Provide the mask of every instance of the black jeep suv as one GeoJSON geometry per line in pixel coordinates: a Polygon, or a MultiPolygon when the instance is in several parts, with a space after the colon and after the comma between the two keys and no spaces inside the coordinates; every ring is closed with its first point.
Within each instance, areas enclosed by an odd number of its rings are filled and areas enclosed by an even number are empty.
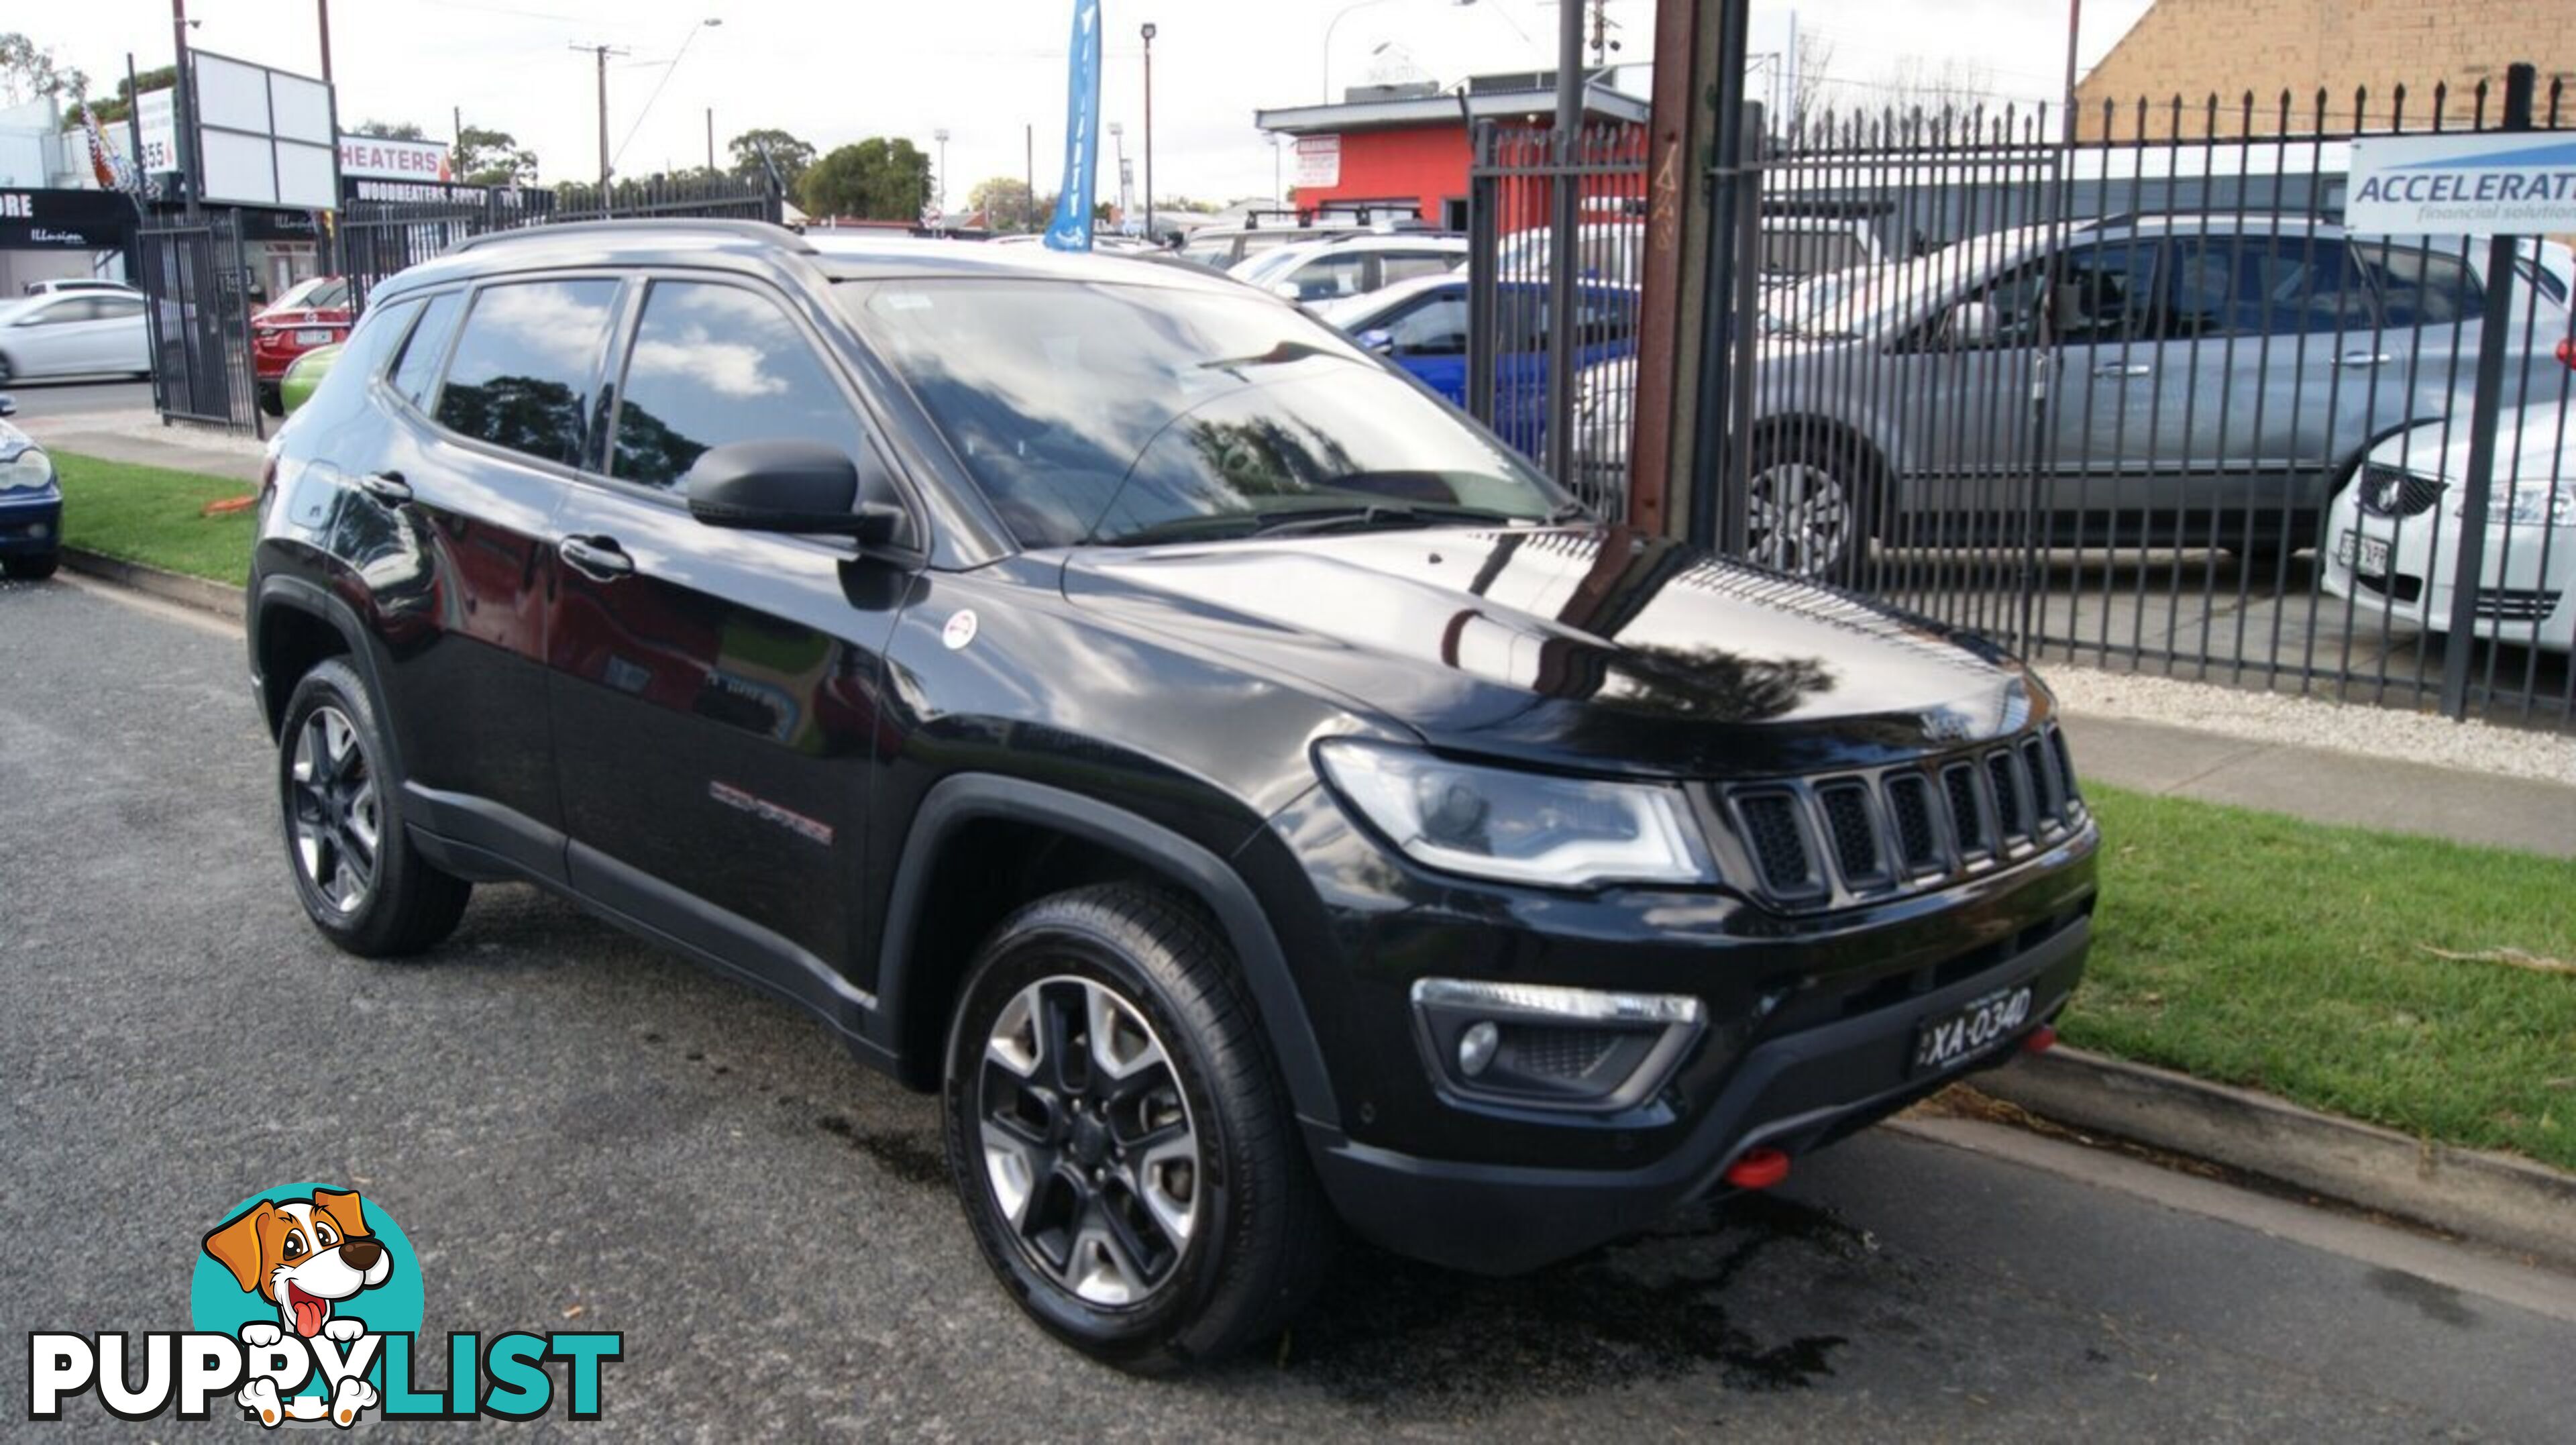
{"type": "Polygon", "coordinates": [[[474,882],[527,881],[807,1007],[868,1061],[944,1098],[948,1154],[970,1224],[1002,1283],[1051,1332],[1132,1369],[1210,1358],[1276,1329],[1313,1279],[1337,1221],[1385,1247],[1468,1270],[1523,1271],[1644,1226],[1677,1203],[1774,1179],[1784,1163],[2048,1032],[2083,967],[2097,847],[2045,689],[1995,649],[1879,606],[1585,519],[1558,488],[1397,370],[1281,301],[1189,269],[958,243],[830,242],[749,224],[660,222],[547,227],[481,239],[379,286],[337,365],[276,444],[248,596],[255,689],[279,741],[280,803],[295,889],[323,932],[363,956],[427,950],[455,927],[474,882]]]}

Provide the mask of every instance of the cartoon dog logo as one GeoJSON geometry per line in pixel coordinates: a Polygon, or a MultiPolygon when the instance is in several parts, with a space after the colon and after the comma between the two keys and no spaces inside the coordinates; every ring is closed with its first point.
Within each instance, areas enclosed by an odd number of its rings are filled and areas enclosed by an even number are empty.
{"type": "MultiPolygon", "coordinates": [[[[317,1189],[309,1200],[260,1201],[209,1233],[204,1250],[229,1271],[245,1292],[256,1292],[279,1309],[279,1325],[256,1323],[241,1328],[242,1343],[258,1349],[277,1344],[288,1331],[308,1341],[317,1335],[345,1346],[367,1333],[362,1319],[337,1313],[337,1305],[387,1281],[393,1268],[390,1254],[369,1232],[360,1195],[317,1189]]],[[[304,1419],[303,1401],[281,1402],[275,1383],[262,1376],[245,1385],[236,1399],[243,1408],[271,1426],[290,1415],[304,1419]]],[[[377,1400],[377,1392],[361,1378],[341,1380],[328,1404],[328,1417],[345,1425],[377,1400]]]]}

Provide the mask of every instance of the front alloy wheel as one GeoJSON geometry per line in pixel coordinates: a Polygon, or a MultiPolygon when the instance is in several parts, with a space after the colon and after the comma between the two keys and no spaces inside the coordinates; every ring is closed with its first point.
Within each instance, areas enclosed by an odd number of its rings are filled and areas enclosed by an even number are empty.
{"type": "Polygon", "coordinates": [[[1200,1141],[1169,1056],[1144,1015],[1108,987],[1091,979],[1058,975],[1027,985],[1004,1006],[989,1033],[983,1059],[981,1134],[985,1172],[996,1204],[1030,1259],[1059,1285],[1088,1304],[1112,1308],[1139,1304],[1171,1279],[1197,1224],[1200,1141]]]}
{"type": "Polygon", "coordinates": [[[1202,911],[1163,889],[1123,882],[1090,885],[1036,899],[1001,922],[968,967],[951,1021],[945,1063],[945,1134],[952,1176],[982,1254],[1015,1302],[1050,1334],[1128,1371],[1161,1372],[1220,1357],[1277,1333],[1317,1280],[1334,1232],[1235,956],[1202,911]]]}

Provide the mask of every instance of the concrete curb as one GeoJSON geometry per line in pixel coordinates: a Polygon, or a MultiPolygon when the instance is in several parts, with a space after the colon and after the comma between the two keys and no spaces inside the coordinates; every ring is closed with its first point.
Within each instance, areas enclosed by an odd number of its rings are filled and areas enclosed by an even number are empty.
{"type": "Polygon", "coordinates": [[[242,587],[217,583],[76,548],[64,547],[61,553],[63,563],[74,571],[169,601],[218,615],[237,624],[245,619],[242,587]]]}
{"type": "Polygon", "coordinates": [[[2393,1130],[2316,1113],[2271,1096],[2065,1047],[1977,1077],[1973,1088],[2046,1119],[2210,1161],[2398,1218],[2407,1219],[2576,1270],[2576,1176],[2516,1157],[2424,1142],[2393,1130]]]}

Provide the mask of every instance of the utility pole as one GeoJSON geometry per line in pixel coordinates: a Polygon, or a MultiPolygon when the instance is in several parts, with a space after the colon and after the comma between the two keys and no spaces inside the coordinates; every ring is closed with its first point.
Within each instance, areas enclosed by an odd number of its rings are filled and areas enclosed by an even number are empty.
{"type": "Polygon", "coordinates": [[[612,55],[624,56],[630,53],[629,49],[605,44],[585,45],[576,43],[567,48],[591,53],[595,56],[597,83],[598,156],[598,185],[602,215],[611,214],[612,208],[609,187],[612,169],[609,142],[606,72],[607,61],[612,55]]]}
{"type": "MultiPolygon", "coordinates": [[[[194,102],[187,34],[189,25],[185,12],[185,0],[172,0],[174,39],[174,73],[173,100],[174,148],[184,190],[186,214],[193,220],[198,213],[200,203],[198,159],[195,154],[194,102]]],[[[139,94],[128,102],[139,108],[139,94]]]]}
{"type": "Polygon", "coordinates": [[[1036,206],[1034,192],[1034,123],[1024,123],[1024,181],[1023,230],[1035,231],[1036,206]]]}
{"type": "Polygon", "coordinates": [[[944,228],[947,208],[946,203],[946,185],[948,178],[946,159],[946,146],[951,134],[947,128],[939,127],[934,130],[934,140],[937,147],[937,174],[935,180],[935,205],[941,214],[944,228]]]}
{"type": "Polygon", "coordinates": [[[711,178],[716,174],[715,151],[715,131],[712,106],[706,108],[706,166],[711,178]]]}
{"type": "Polygon", "coordinates": [[[320,242],[319,268],[325,274],[346,274],[340,256],[339,212],[344,184],[342,176],[330,30],[329,0],[317,0],[318,36],[320,55],[320,76],[328,94],[328,123],[332,133],[332,211],[323,217],[324,227],[320,242]]]}
{"type": "Polygon", "coordinates": [[[1140,28],[1143,49],[1145,232],[1149,242],[1156,240],[1156,228],[1153,165],[1153,93],[1151,45],[1157,34],[1157,25],[1147,21],[1140,28]]]}

